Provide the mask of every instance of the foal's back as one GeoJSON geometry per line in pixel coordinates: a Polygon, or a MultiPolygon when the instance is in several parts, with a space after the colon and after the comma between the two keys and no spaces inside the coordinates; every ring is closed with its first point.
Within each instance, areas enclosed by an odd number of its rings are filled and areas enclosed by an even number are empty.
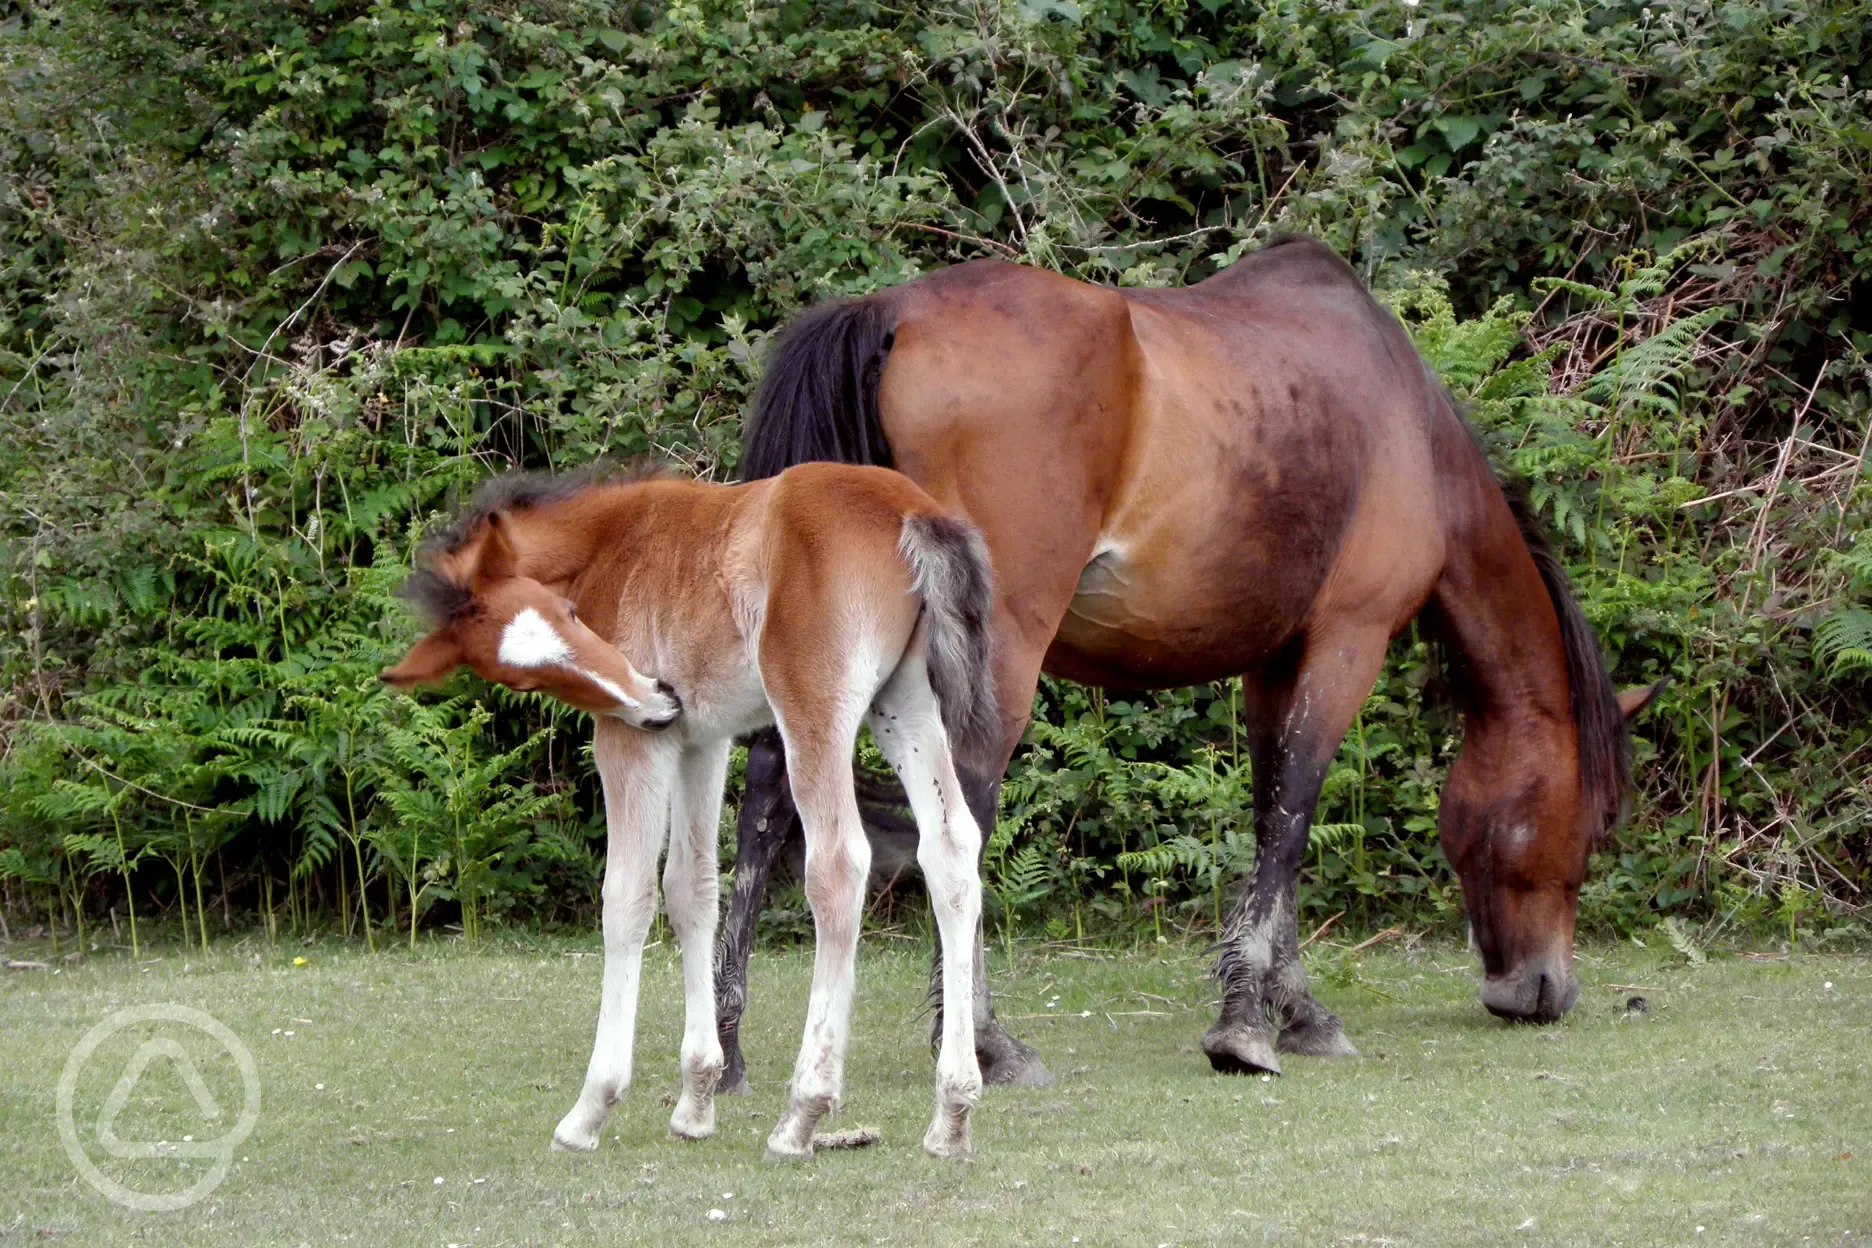
{"type": "Polygon", "coordinates": [[[859,664],[859,683],[879,684],[904,657],[921,609],[900,546],[906,517],[944,514],[929,494],[898,472],[866,465],[801,464],[773,478],[732,486],[670,478],[631,484],[627,509],[594,499],[594,516],[603,515],[614,557],[595,559],[588,574],[592,596],[617,606],[616,619],[593,622],[638,668],[663,674],[688,700],[686,733],[734,736],[770,722],[773,699],[813,702],[823,691],[847,686],[847,673],[829,670],[834,659],[859,664]]]}

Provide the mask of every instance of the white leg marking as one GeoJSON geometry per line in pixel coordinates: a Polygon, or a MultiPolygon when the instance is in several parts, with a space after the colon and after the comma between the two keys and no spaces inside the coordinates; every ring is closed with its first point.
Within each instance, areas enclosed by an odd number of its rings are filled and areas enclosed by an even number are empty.
{"type": "Polygon", "coordinates": [[[807,1022],[791,1085],[789,1104],[767,1141],[768,1155],[777,1158],[802,1158],[812,1154],[812,1135],[820,1118],[837,1105],[842,1092],[843,1062],[849,1035],[857,940],[871,850],[862,828],[855,794],[851,755],[863,704],[862,700],[835,724],[819,725],[814,743],[802,742],[779,715],[791,782],[807,840],[806,889],[815,919],[816,951],[807,1022]]]}
{"type": "Polygon", "coordinates": [[[945,1008],[937,1069],[934,1118],[924,1140],[925,1151],[936,1157],[962,1157],[971,1150],[969,1119],[983,1086],[975,1046],[975,1011],[961,1003],[972,1002],[982,895],[977,867],[981,836],[955,772],[951,750],[920,658],[911,658],[896,672],[870,718],[874,736],[903,781],[920,833],[918,859],[924,873],[942,943],[942,968],[945,1008]]]}
{"type": "Polygon", "coordinates": [[[553,1146],[563,1150],[586,1151],[596,1148],[606,1114],[629,1088],[643,944],[656,906],[655,868],[668,820],[671,787],[677,759],[675,743],[634,732],[615,721],[598,720],[593,751],[605,793],[608,829],[607,866],[601,894],[605,957],[601,1003],[593,1049],[581,1094],[553,1133],[553,1146]]]}
{"type": "Polygon", "coordinates": [[[730,740],[684,749],[672,801],[672,827],[663,883],[665,902],[681,951],[685,1000],[685,1026],[681,1044],[682,1093],[669,1124],[672,1135],[685,1139],[707,1139],[715,1130],[715,1091],[726,1063],[716,1029],[713,957],[719,906],[717,836],[731,744],[730,740]]]}

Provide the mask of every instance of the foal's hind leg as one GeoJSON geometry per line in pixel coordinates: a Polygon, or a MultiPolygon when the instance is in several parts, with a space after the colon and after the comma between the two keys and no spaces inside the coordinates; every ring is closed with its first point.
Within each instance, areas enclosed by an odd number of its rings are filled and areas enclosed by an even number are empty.
{"type": "MultiPolygon", "coordinates": [[[[1055,1082],[1036,1049],[1009,1032],[995,1015],[986,971],[984,934],[979,918],[972,939],[972,1009],[975,1049],[985,1083],[1040,1088],[1055,1082]]],[[[997,816],[1001,775],[986,778],[958,767],[959,784],[979,828],[989,826],[997,816]]],[[[931,973],[934,1010],[931,1037],[932,1050],[941,1043],[947,1016],[942,976],[942,949],[934,953],[931,973]]],[[[983,864],[978,851],[975,873],[979,879],[983,864]]]]}
{"type": "MultiPolygon", "coordinates": [[[[949,743],[920,656],[906,658],[877,700],[868,718],[874,737],[902,780],[920,830],[918,855],[940,934],[941,987],[945,999],[959,1001],[973,1000],[981,893],[978,865],[981,835],[954,769],[949,743]]],[[[969,1117],[980,1095],[983,1080],[976,1053],[975,1011],[955,1008],[942,1016],[934,1117],[924,1141],[925,1151],[936,1157],[965,1156],[970,1150],[969,1117]]]]}
{"type": "Polygon", "coordinates": [[[770,1158],[799,1158],[812,1155],[812,1136],[821,1117],[838,1104],[842,1091],[844,1054],[849,1035],[857,944],[870,856],[857,805],[851,757],[863,703],[855,707],[825,706],[833,698],[805,696],[784,697],[770,674],[769,688],[786,742],[790,777],[806,835],[806,892],[815,919],[815,962],[805,1033],[793,1075],[788,1105],[766,1144],[770,1158]]]}
{"type": "MultiPolygon", "coordinates": [[[[1052,635],[1050,627],[1042,635],[1030,637],[1023,633],[1009,612],[997,615],[997,691],[1002,710],[1004,734],[998,750],[983,758],[956,758],[956,771],[978,828],[992,829],[998,816],[999,792],[1009,757],[1025,730],[1040,672],[1041,658],[1052,635]]],[[[985,1083],[1037,1087],[1050,1085],[1055,1080],[1036,1050],[1010,1033],[995,1016],[985,964],[985,935],[978,921],[973,939],[972,1008],[977,1056],[985,1083]]],[[[936,1006],[932,1034],[932,1046],[940,1041],[947,1013],[939,979],[935,980],[932,993],[936,1006]]],[[[978,855],[977,877],[982,864],[978,855]]]]}
{"type": "Polygon", "coordinates": [[[1308,830],[1329,764],[1382,665],[1389,634],[1372,629],[1339,631],[1310,639],[1296,666],[1244,682],[1250,703],[1257,850],[1253,877],[1228,920],[1216,968],[1225,988],[1221,1016],[1204,1038],[1204,1049],[1215,1069],[1224,1073],[1281,1072],[1274,1050],[1326,1056],[1355,1054],[1338,1019],[1311,997],[1297,944],[1296,877],[1308,843],[1308,830]]]}

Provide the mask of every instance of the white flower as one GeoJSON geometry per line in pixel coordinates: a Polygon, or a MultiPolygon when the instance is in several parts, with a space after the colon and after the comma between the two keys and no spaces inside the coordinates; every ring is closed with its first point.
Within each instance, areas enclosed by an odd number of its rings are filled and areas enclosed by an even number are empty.
{"type": "Polygon", "coordinates": [[[718,1222],[724,1220],[727,1216],[726,1212],[719,1208],[713,1208],[708,1211],[706,1216],[709,1221],[714,1222],[718,1222]]]}

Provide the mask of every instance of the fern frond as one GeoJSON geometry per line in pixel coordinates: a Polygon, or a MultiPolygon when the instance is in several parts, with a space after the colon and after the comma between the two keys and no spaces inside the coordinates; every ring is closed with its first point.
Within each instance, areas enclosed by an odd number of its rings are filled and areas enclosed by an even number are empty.
{"type": "Polygon", "coordinates": [[[1837,611],[1814,628],[1811,647],[1814,658],[1829,679],[1838,679],[1872,670],[1872,611],[1854,607],[1837,611]]]}
{"type": "Polygon", "coordinates": [[[1658,925],[1658,930],[1676,952],[1692,965],[1703,965],[1706,961],[1706,955],[1677,917],[1673,916],[1663,919],[1658,925]]]}
{"type": "Polygon", "coordinates": [[[1367,830],[1363,824],[1354,822],[1313,824],[1309,831],[1309,847],[1337,851],[1358,838],[1366,834],[1367,830]]]}

